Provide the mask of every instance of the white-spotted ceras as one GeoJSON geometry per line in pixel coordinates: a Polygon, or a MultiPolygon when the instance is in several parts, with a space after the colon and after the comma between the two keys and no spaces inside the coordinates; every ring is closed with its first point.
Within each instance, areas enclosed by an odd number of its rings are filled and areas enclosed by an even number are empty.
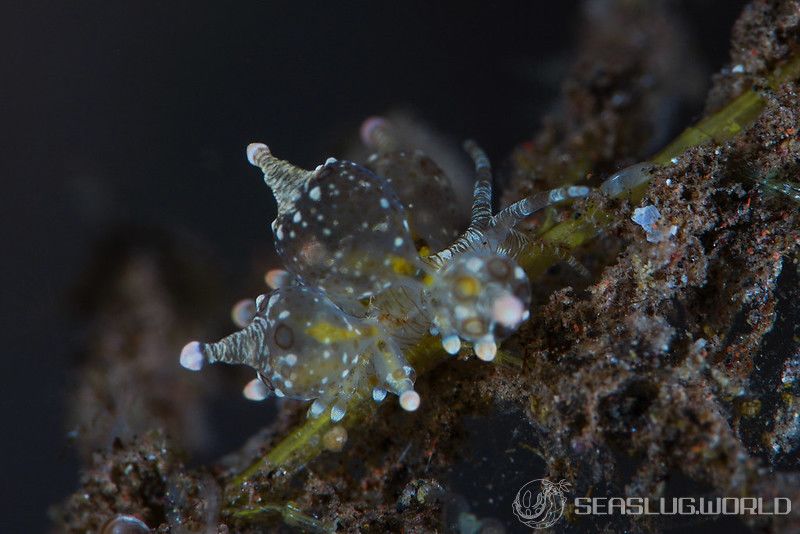
{"type": "MultiPolygon", "coordinates": [[[[267,276],[274,291],[257,299],[255,306],[239,305],[234,313],[242,329],[216,343],[191,342],[184,347],[179,361],[188,369],[199,370],[206,361],[249,365],[257,371],[257,378],[244,389],[249,398],[262,399],[269,395],[312,401],[308,416],[317,417],[329,409],[332,420],[343,418],[348,401],[359,387],[371,387],[374,400],[382,401],[389,392],[398,396],[404,410],[417,410],[421,400],[414,388],[415,373],[402,353],[428,332],[441,336],[443,348],[450,354],[459,352],[462,340],[472,343],[477,357],[490,362],[495,356],[498,342],[512,333],[529,317],[530,288],[527,276],[514,259],[528,241],[515,227],[519,222],[549,205],[589,195],[588,187],[572,186],[534,194],[492,215],[491,169],[486,155],[472,141],[464,144],[475,164],[476,176],[469,227],[460,234],[454,224],[452,188],[447,176],[430,158],[418,151],[396,150],[391,135],[391,124],[376,118],[366,121],[361,135],[376,152],[364,166],[331,158],[314,170],[303,170],[273,156],[268,146],[256,142],[247,147],[248,160],[263,171],[264,179],[277,199],[278,215],[272,224],[275,246],[286,271],[273,271],[267,276]]],[[[606,183],[628,187],[630,179],[617,176],[606,183]]]]}

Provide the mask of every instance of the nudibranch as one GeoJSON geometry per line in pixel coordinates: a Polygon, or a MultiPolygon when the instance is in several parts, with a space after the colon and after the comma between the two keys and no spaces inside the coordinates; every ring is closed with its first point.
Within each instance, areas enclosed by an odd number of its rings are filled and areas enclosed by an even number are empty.
{"type": "Polygon", "coordinates": [[[205,363],[245,364],[255,369],[258,377],[245,387],[245,396],[259,401],[269,394],[311,402],[308,416],[317,417],[329,409],[331,420],[340,421],[353,394],[360,388],[371,388],[374,400],[381,401],[390,393],[398,396],[401,407],[412,412],[420,406],[420,397],[414,389],[415,374],[403,352],[427,333],[441,336],[444,351],[456,355],[463,341],[470,342],[479,358],[488,362],[495,358],[498,342],[513,333],[529,317],[530,287],[527,275],[514,259],[530,240],[516,228],[519,222],[545,207],[589,195],[589,187],[569,186],[531,195],[492,215],[492,173],[487,155],[471,140],[464,145],[474,162],[476,175],[469,228],[459,234],[451,181],[434,161],[418,150],[406,151],[396,145],[389,121],[373,117],[362,126],[362,139],[377,152],[363,165],[331,158],[313,170],[304,170],[275,157],[265,144],[255,142],[247,147],[248,162],[260,169],[277,202],[278,214],[272,225],[275,246],[285,270],[273,270],[266,276],[273,292],[236,306],[233,316],[242,329],[216,343],[189,342],[182,351],[179,362],[189,370],[200,370],[205,363]]]}

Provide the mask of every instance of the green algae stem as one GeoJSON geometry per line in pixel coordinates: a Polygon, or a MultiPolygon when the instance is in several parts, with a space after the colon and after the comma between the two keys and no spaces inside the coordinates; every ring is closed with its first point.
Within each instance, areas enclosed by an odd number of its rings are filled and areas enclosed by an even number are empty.
{"type": "Polygon", "coordinates": [[[719,112],[702,120],[695,125],[688,128],[676,139],[651,159],[654,164],[663,165],[670,163],[671,159],[694,147],[710,142],[720,143],[737,135],[757,118],[765,104],[762,97],[752,88],[738,97],[719,112]]]}
{"type": "MultiPolygon", "coordinates": [[[[765,106],[765,101],[756,89],[752,88],[739,96],[719,111],[703,119],[696,124],[688,128],[671,143],[652,158],[651,162],[660,165],[664,165],[690,148],[709,142],[721,143],[732,138],[753,123],[765,106]]],[[[767,81],[767,85],[774,89],[784,82],[798,78],[800,74],[800,56],[791,58],[783,64],[776,68],[767,81]]]]}
{"type": "Polygon", "coordinates": [[[231,517],[251,523],[258,522],[279,515],[287,526],[295,528],[299,531],[314,534],[328,534],[336,531],[335,525],[327,524],[303,513],[297,506],[290,502],[282,505],[269,503],[260,505],[256,508],[235,511],[231,513],[231,517]]]}
{"type": "MultiPolygon", "coordinates": [[[[338,423],[331,422],[329,413],[303,423],[282,440],[265,455],[232,480],[226,489],[229,503],[234,507],[239,501],[243,484],[261,472],[282,470],[289,475],[319,455],[323,450],[322,437],[335,423],[350,428],[358,424],[378,409],[368,391],[359,391],[348,404],[346,417],[338,423]]],[[[765,101],[754,88],[736,98],[722,109],[685,130],[671,143],[651,158],[651,162],[657,165],[666,165],[689,149],[710,142],[720,143],[731,139],[754,122],[765,106],[765,101]]],[[[580,217],[552,225],[539,235],[540,246],[529,249],[518,260],[531,277],[535,277],[563,258],[565,250],[572,250],[588,242],[612,221],[613,214],[590,205],[580,217]]],[[[421,375],[447,357],[437,339],[427,336],[406,353],[408,361],[421,375]]],[[[767,82],[769,86],[775,87],[800,75],[800,56],[796,56],[777,68],[767,82]]],[[[522,359],[501,350],[496,361],[500,364],[522,368],[522,359]]],[[[646,183],[627,194],[634,203],[642,198],[647,187],[646,183]]],[[[233,516],[245,519],[261,512],[248,510],[232,511],[233,516]]]]}

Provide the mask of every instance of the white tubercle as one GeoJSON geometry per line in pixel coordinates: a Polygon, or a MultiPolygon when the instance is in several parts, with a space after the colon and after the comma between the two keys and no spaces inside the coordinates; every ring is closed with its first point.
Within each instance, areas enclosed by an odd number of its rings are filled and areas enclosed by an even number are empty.
{"type": "Polygon", "coordinates": [[[283,287],[287,285],[291,279],[289,273],[282,269],[273,269],[268,271],[265,275],[265,281],[268,286],[273,289],[277,289],[283,287]]]}
{"type": "Polygon", "coordinates": [[[192,341],[185,345],[182,350],[180,356],[180,364],[186,369],[194,371],[198,371],[202,369],[205,360],[200,347],[200,343],[196,341],[192,341]]]}
{"type": "Polygon", "coordinates": [[[449,354],[454,355],[459,352],[461,346],[461,342],[458,336],[454,334],[446,336],[442,339],[442,345],[445,351],[449,354]]]}
{"type": "Polygon", "coordinates": [[[264,401],[269,395],[269,390],[266,385],[259,378],[255,378],[246,384],[246,385],[243,389],[243,394],[246,399],[253,401],[264,401]]]}
{"type": "Polygon", "coordinates": [[[346,412],[344,407],[336,403],[331,409],[331,421],[336,422],[340,421],[344,416],[346,412]]]}
{"type": "Polygon", "coordinates": [[[385,128],[387,124],[386,120],[381,117],[370,117],[362,123],[360,130],[360,136],[363,143],[371,148],[377,148],[377,143],[376,134],[380,128],[385,128]]]}
{"type": "Polygon", "coordinates": [[[248,161],[251,165],[258,166],[255,160],[256,153],[260,150],[264,149],[268,150],[268,148],[265,144],[261,143],[250,143],[247,147],[246,152],[248,161]]]}
{"type": "Polygon", "coordinates": [[[255,316],[256,306],[254,299],[242,299],[233,306],[231,310],[231,318],[233,322],[237,327],[242,328],[246,327],[252,321],[255,316]]]}
{"type": "Polygon", "coordinates": [[[326,406],[323,402],[316,398],[312,404],[309,409],[308,415],[312,418],[316,418],[320,416],[323,412],[326,406]]]}
{"type": "Polygon", "coordinates": [[[525,312],[524,306],[521,300],[511,294],[507,294],[494,301],[492,313],[494,321],[506,327],[513,328],[522,322],[525,312]]]}
{"type": "Polygon", "coordinates": [[[421,400],[419,395],[416,391],[412,390],[407,390],[400,395],[399,400],[400,406],[405,410],[411,412],[417,410],[420,404],[421,400]]]}
{"type": "Polygon", "coordinates": [[[475,352],[479,359],[488,362],[494,360],[497,352],[497,346],[492,337],[482,339],[475,344],[474,347],[475,352]]]}

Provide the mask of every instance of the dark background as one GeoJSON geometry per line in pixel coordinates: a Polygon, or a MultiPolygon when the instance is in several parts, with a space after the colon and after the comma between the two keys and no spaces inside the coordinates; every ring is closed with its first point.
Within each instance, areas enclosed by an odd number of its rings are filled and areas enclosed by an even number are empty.
{"type": "MultiPolygon", "coordinates": [[[[475,137],[499,162],[515,144],[535,132],[542,114],[551,106],[577,36],[577,2],[306,2],[198,2],[20,2],[0,7],[0,130],[2,325],[2,485],[2,532],[35,532],[47,529],[46,509],[77,486],[77,462],[66,439],[65,399],[81,344],[81,328],[64,298],[87,263],[93,244],[118,222],[152,224],[193,234],[217,254],[230,287],[251,272],[254,250],[270,245],[268,225],[274,207],[269,192],[244,157],[245,144],[263,139],[284,158],[311,167],[342,148],[342,135],[353,135],[363,117],[407,105],[437,128],[457,138],[475,137]]],[[[709,73],[726,62],[730,27],[743,2],[673,2],[687,16],[687,38],[698,42],[698,56],[684,59],[705,65],[709,73]]],[[[264,422],[228,421],[216,452],[232,449],[264,422]]],[[[684,119],[697,117],[700,103],[684,119]]]]}

